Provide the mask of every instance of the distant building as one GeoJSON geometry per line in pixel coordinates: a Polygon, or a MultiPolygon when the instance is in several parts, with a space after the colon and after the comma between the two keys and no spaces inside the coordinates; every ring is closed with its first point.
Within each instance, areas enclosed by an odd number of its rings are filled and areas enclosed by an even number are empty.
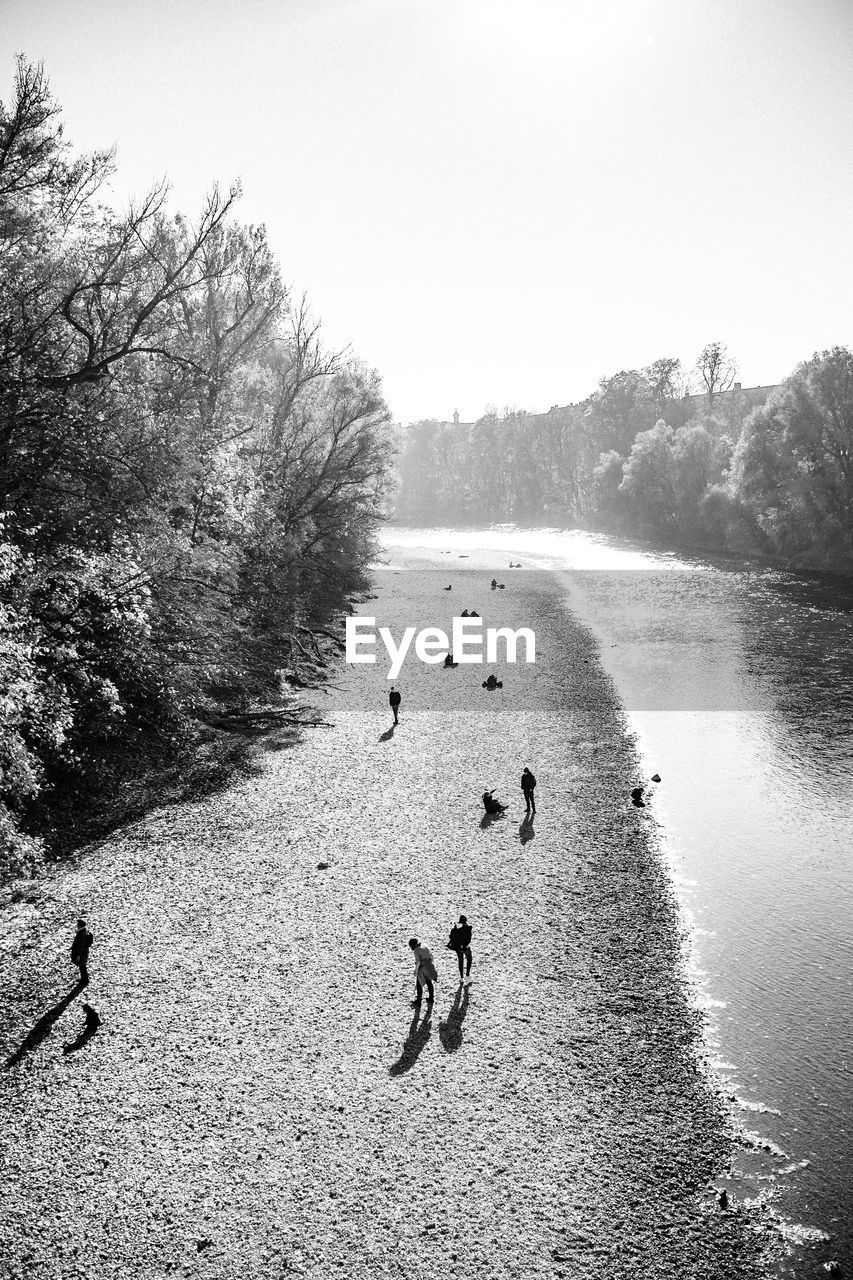
{"type": "MultiPolygon", "coordinates": [[[[715,392],[713,399],[715,408],[725,408],[736,405],[749,409],[764,404],[769,396],[779,384],[743,388],[740,382],[735,382],[729,390],[715,392]]],[[[682,402],[687,410],[689,416],[708,408],[708,395],[707,391],[684,395],[682,402]]]]}
{"type": "Polygon", "coordinates": [[[473,427],[476,423],[472,422],[461,422],[458,410],[454,410],[453,414],[452,421],[441,421],[439,425],[443,427],[451,427],[465,429],[473,427]]]}
{"type": "MultiPolygon", "coordinates": [[[[713,412],[726,419],[732,417],[743,419],[751,409],[764,404],[769,396],[780,384],[772,384],[744,388],[740,382],[736,382],[728,390],[715,393],[713,400],[713,412]]],[[[681,398],[671,401],[663,417],[672,426],[680,426],[693,417],[708,410],[708,396],[707,391],[686,394],[681,398]]],[[[531,419],[546,420],[549,416],[580,409],[584,405],[570,404],[562,406],[553,404],[546,414],[530,414],[531,419]]]]}
{"type": "MultiPolygon", "coordinates": [[[[763,404],[779,384],[770,384],[744,388],[740,382],[735,382],[730,389],[714,393],[712,411],[727,423],[733,419],[739,424],[752,409],[763,404]]],[[[678,428],[691,418],[708,411],[708,395],[707,391],[688,393],[670,403],[663,416],[670,425],[678,428]]],[[[531,422],[545,423],[549,417],[582,409],[582,404],[552,405],[546,413],[527,413],[531,422]]],[[[466,430],[474,427],[476,422],[461,422],[458,410],[453,411],[452,421],[439,421],[438,426],[466,430]]]]}

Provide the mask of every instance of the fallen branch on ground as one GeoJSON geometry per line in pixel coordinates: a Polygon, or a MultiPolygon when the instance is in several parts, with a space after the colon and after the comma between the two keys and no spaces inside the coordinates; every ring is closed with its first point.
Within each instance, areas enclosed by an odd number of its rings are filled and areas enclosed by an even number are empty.
{"type": "Polygon", "coordinates": [[[340,649],[344,650],[346,646],[344,641],[340,637],[333,634],[322,628],[315,628],[311,629],[300,626],[295,628],[302,633],[310,636],[314,642],[316,648],[316,636],[322,636],[327,639],[340,649]]]}
{"type": "Polygon", "coordinates": [[[306,716],[311,714],[311,709],[297,706],[288,708],[270,708],[251,711],[231,711],[204,717],[206,723],[214,727],[226,728],[247,727],[259,727],[284,723],[317,727],[328,724],[325,720],[305,719],[306,716]]]}

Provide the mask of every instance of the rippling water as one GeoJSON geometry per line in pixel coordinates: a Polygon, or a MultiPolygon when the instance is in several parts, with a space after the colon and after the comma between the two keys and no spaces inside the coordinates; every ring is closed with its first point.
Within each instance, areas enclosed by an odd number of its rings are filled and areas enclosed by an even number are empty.
{"type": "Polygon", "coordinates": [[[505,529],[480,531],[390,530],[388,543],[468,552],[468,566],[519,559],[525,567],[562,572],[569,602],[594,628],[652,772],[663,776],[650,801],[666,832],[673,870],[694,935],[694,950],[718,1070],[736,1104],[744,1129],[761,1148],[744,1150],[729,1187],[734,1198],[762,1194],[793,1249],[780,1274],[798,1277],[817,1275],[821,1260],[835,1256],[853,1274],[853,1135],[850,1130],[853,1093],[853,856],[853,581],[648,553],[619,542],[578,533],[505,529]]]}

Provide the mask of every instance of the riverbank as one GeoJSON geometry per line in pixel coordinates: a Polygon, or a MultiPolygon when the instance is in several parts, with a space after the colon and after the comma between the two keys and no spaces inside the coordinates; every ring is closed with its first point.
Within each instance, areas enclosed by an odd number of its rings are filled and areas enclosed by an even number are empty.
{"type": "Polygon", "coordinates": [[[50,1033],[2,1075],[6,1120],[5,1275],[42,1277],[187,1274],[426,1277],[684,1277],[735,1280],[758,1275],[757,1217],[740,1205],[721,1212],[709,1184],[731,1159],[728,1112],[698,1069],[699,1027],[682,970],[679,916],[658,848],[653,807],[635,811],[628,800],[640,767],[591,635],[565,612],[556,583],[540,575],[515,575],[501,594],[457,561],[438,572],[379,572],[372,611],[394,630],[448,622],[452,613],[476,607],[488,625],[534,626],[538,666],[506,668],[501,692],[481,690],[482,668],[404,667],[401,725],[390,735],[384,669],[342,669],[320,707],[333,724],[291,744],[270,738],[255,775],[223,794],[165,810],[99,844],[45,883],[42,899],[4,912],[3,1055],[11,1054],[71,986],[66,956],[75,917],[83,912],[96,933],[88,998],[105,1024],[83,1051],[63,1058],[60,1045],[80,1030],[80,997],[59,1013],[50,1033]],[[431,945],[441,973],[432,1018],[412,1019],[409,935],[431,945]],[[473,984],[460,992],[445,938],[460,911],[474,926],[473,984]],[[539,777],[535,830],[523,832],[518,775],[526,762],[539,777]],[[508,816],[483,828],[478,795],[488,785],[511,805],[508,816]]]}

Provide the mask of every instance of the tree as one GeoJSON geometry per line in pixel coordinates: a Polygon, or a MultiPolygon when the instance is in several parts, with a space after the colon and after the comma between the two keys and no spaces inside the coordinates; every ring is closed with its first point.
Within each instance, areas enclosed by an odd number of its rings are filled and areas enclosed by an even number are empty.
{"type": "Polygon", "coordinates": [[[422,420],[411,424],[406,428],[398,467],[399,479],[396,512],[399,519],[417,524],[428,524],[434,510],[436,471],[435,452],[439,423],[435,420],[422,420]]]}
{"type": "Polygon", "coordinates": [[[600,381],[598,388],[585,404],[584,427],[590,446],[596,454],[614,449],[624,456],[628,455],[637,432],[650,428],[655,420],[655,408],[649,384],[641,372],[634,370],[622,371],[600,381]]]}
{"type": "Polygon", "coordinates": [[[684,392],[684,381],[681,360],[673,357],[664,357],[653,362],[642,371],[648,385],[656,412],[662,417],[672,402],[681,398],[684,392]]]}
{"type": "Polygon", "coordinates": [[[667,534],[675,521],[677,501],[674,481],[673,430],[661,419],[649,430],[638,434],[623,468],[623,477],[618,489],[632,506],[639,531],[646,533],[667,534]]]}
{"type": "Polygon", "coordinates": [[[212,190],[195,222],[169,210],[163,184],[120,214],[98,203],[97,189],[113,163],[109,153],[73,158],[43,71],[19,60],[12,103],[0,107],[0,653],[0,870],[33,866],[44,835],[55,847],[62,831],[94,833],[146,776],[187,767],[200,722],[233,700],[277,696],[282,669],[318,653],[318,635],[343,619],[352,593],[364,589],[376,529],[386,513],[384,489],[391,450],[380,378],[344,353],[326,351],[304,298],[294,307],[262,226],[244,226],[233,217],[238,189],[212,190]]]}
{"type": "Polygon", "coordinates": [[[28,64],[22,54],[17,57],[13,99],[10,107],[0,102],[0,262],[19,251],[21,242],[34,237],[44,246],[51,237],[69,235],[79,224],[80,215],[113,170],[114,155],[113,151],[100,151],[76,158],[72,157],[59,120],[60,109],[52,97],[42,64],[28,64]]]}
{"type": "Polygon", "coordinates": [[[713,412],[714,400],[716,395],[727,390],[732,386],[737,375],[737,366],[724,344],[718,341],[707,344],[698,355],[695,366],[708,398],[708,413],[713,412]]]}
{"type": "Polygon", "coordinates": [[[853,355],[849,348],[839,347],[816,354],[802,365],[747,419],[732,462],[734,492],[752,511],[779,551],[820,563],[843,565],[853,564],[853,355]]]}
{"type": "Polygon", "coordinates": [[[614,522],[618,527],[620,515],[624,510],[624,493],[621,489],[623,474],[624,458],[615,450],[610,450],[601,454],[593,471],[594,497],[594,511],[605,523],[614,522]]]}

